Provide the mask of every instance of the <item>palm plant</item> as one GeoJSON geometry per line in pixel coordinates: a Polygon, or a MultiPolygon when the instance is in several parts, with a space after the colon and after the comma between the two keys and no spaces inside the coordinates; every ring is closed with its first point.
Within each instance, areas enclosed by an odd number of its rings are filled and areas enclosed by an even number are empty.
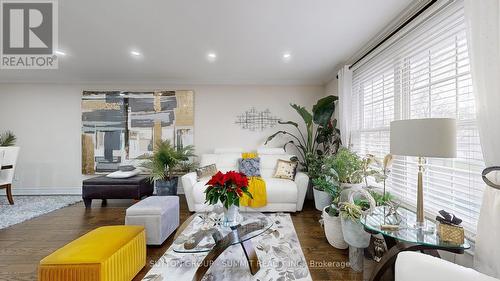
{"type": "Polygon", "coordinates": [[[185,161],[189,160],[189,157],[195,156],[194,153],[194,146],[191,145],[180,148],[175,148],[169,140],[161,140],[156,143],[153,155],[149,156],[145,162],[143,162],[141,166],[151,170],[150,181],[167,181],[172,179],[174,170],[185,161]]]}
{"type": "Polygon", "coordinates": [[[5,131],[4,133],[0,134],[0,147],[3,146],[3,147],[8,146],[14,146],[17,139],[16,138],[16,137],[12,131],[5,131]]]}
{"type": "Polygon", "coordinates": [[[265,145],[279,135],[285,135],[292,138],[284,146],[285,150],[289,146],[295,147],[300,155],[298,159],[304,170],[308,173],[311,178],[315,178],[321,166],[319,159],[324,154],[335,154],[340,144],[340,132],[336,127],[336,120],[332,118],[335,108],[335,102],[339,98],[331,95],[321,99],[313,106],[312,113],[308,111],[305,107],[295,104],[290,105],[301,117],[304,122],[305,128],[305,132],[302,131],[298,123],[291,121],[279,121],[279,124],[291,126],[296,132],[294,133],[284,130],[278,131],[267,138],[265,145]]]}

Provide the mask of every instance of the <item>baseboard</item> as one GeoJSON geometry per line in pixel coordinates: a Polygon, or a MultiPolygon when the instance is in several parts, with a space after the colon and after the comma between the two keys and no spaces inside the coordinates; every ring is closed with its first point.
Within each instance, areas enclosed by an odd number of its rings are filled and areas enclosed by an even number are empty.
{"type": "Polygon", "coordinates": [[[24,188],[14,188],[16,187],[12,188],[12,192],[14,196],[17,195],[81,195],[82,193],[81,187],[46,187],[24,188]]]}

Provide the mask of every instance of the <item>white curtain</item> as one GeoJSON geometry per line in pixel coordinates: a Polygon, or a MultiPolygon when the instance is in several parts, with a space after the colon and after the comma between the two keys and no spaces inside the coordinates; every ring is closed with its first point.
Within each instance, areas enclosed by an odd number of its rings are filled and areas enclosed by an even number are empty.
{"type": "Polygon", "coordinates": [[[339,118],[338,123],[338,127],[341,133],[342,144],[347,147],[350,143],[350,126],[352,103],[351,99],[352,83],[352,72],[349,68],[349,66],[344,66],[338,73],[338,112],[339,118]]]}
{"type": "MultiPolygon", "coordinates": [[[[465,0],[465,11],[468,28],[468,42],[471,61],[471,67],[474,91],[476,97],[477,117],[480,134],[480,139],[486,166],[500,166],[500,60],[500,0],[465,0]]],[[[500,274],[500,190],[489,187],[485,187],[478,226],[474,263],[475,268],[482,273],[499,278],[500,274]]]]}

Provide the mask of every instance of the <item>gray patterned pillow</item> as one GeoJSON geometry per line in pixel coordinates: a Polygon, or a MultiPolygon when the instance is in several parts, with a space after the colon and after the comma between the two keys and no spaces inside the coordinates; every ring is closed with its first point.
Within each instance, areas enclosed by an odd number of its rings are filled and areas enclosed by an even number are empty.
{"type": "Polygon", "coordinates": [[[244,159],[240,158],[239,161],[239,171],[244,174],[248,177],[255,176],[259,176],[261,175],[260,170],[260,158],[246,158],[244,159]]]}
{"type": "Polygon", "coordinates": [[[216,164],[212,164],[198,168],[195,170],[197,175],[197,180],[200,181],[201,179],[211,177],[217,173],[217,171],[216,164]]]}

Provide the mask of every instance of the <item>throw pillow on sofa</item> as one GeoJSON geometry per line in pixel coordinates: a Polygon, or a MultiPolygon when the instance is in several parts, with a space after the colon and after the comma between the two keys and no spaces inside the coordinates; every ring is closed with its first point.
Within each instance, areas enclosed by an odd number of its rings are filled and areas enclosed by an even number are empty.
{"type": "Polygon", "coordinates": [[[197,179],[199,181],[204,178],[208,178],[211,177],[217,173],[217,171],[216,164],[209,164],[211,165],[204,166],[196,169],[197,179]]]}
{"type": "Polygon", "coordinates": [[[274,175],[275,178],[288,179],[293,180],[295,176],[295,174],[298,164],[298,162],[291,161],[287,161],[279,159],[277,163],[277,166],[276,171],[274,175]]]}
{"type": "Polygon", "coordinates": [[[260,168],[260,158],[246,158],[244,159],[240,158],[239,161],[239,172],[243,173],[244,174],[248,177],[256,176],[260,176],[261,175],[260,168]]]}

